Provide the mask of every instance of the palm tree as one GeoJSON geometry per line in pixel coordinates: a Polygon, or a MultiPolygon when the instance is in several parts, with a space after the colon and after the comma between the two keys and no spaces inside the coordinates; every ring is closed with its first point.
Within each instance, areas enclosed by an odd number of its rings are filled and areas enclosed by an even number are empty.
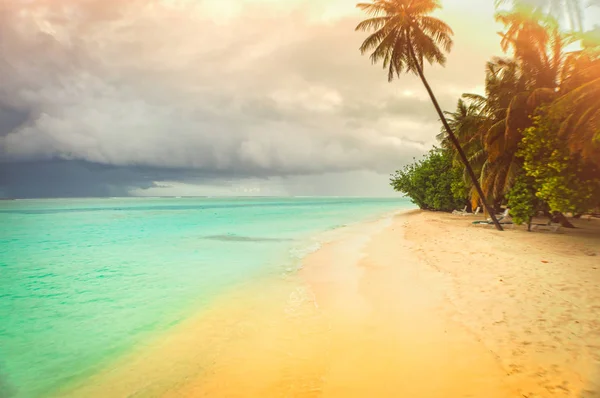
{"type": "Polygon", "coordinates": [[[440,106],[424,74],[424,59],[431,64],[437,63],[443,66],[446,61],[445,53],[450,51],[453,43],[451,37],[453,33],[450,27],[439,19],[428,15],[441,7],[438,0],[372,0],[372,3],[360,3],[356,6],[370,16],[356,27],[357,31],[373,31],[361,45],[360,50],[362,54],[372,51],[370,58],[374,64],[379,61],[383,61],[383,67],[388,69],[388,80],[392,81],[395,76],[399,78],[401,73],[413,73],[418,75],[421,79],[441,120],[450,140],[456,149],[468,172],[469,176],[483,203],[485,209],[492,219],[497,229],[502,231],[502,227],[495,216],[493,210],[488,206],[476,176],[459,142],[448,123],[440,106]]]}
{"type": "Polygon", "coordinates": [[[561,124],[559,133],[566,141],[572,153],[581,155],[582,159],[600,165],[600,54],[584,50],[569,56],[564,81],[559,92],[560,96],[552,102],[549,109],[551,116],[559,119],[561,124]]]}
{"type": "Polygon", "coordinates": [[[512,186],[522,166],[522,161],[517,156],[518,146],[521,140],[523,130],[532,125],[530,116],[534,114],[537,107],[554,99],[557,95],[561,80],[560,76],[564,61],[564,41],[554,20],[530,9],[528,12],[499,12],[495,18],[506,26],[506,31],[501,34],[503,51],[513,50],[514,59],[496,58],[489,63],[486,72],[486,106],[489,122],[482,133],[484,145],[487,156],[481,172],[481,185],[487,197],[495,202],[501,201],[512,186]]]}
{"type": "MultiPolygon", "coordinates": [[[[475,94],[465,94],[458,101],[455,112],[444,112],[447,117],[448,123],[455,134],[468,159],[469,163],[473,169],[476,175],[479,175],[485,162],[487,155],[484,148],[481,134],[489,120],[485,107],[486,103],[486,98],[475,94]]],[[[437,137],[440,142],[442,147],[453,151],[453,164],[460,164],[461,161],[458,153],[454,148],[444,127],[437,137]]],[[[463,177],[467,186],[470,190],[470,195],[472,208],[477,207],[480,199],[475,188],[470,182],[468,174],[465,167],[463,177]]]]}
{"type": "Polygon", "coordinates": [[[503,23],[506,28],[506,32],[501,33],[501,46],[504,52],[513,51],[515,60],[519,62],[524,77],[528,78],[528,88],[536,87],[550,87],[556,84],[557,74],[562,61],[563,39],[559,31],[557,21],[531,9],[522,9],[505,12],[498,12],[495,17],[497,21],[503,23]]]}
{"type": "MultiPolygon", "coordinates": [[[[458,100],[456,110],[453,112],[445,111],[444,113],[447,117],[448,123],[462,147],[465,153],[471,153],[473,148],[464,148],[470,144],[476,144],[481,125],[486,120],[483,111],[483,105],[473,99],[464,96],[458,100]]],[[[453,149],[452,144],[444,127],[442,127],[441,132],[436,136],[443,148],[453,149]]],[[[460,162],[459,158],[455,159],[460,162]]]]}
{"type": "MultiPolygon", "coordinates": [[[[515,96],[523,91],[525,87],[521,69],[516,61],[503,58],[494,58],[486,67],[485,96],[478,100],[483,103],[483,110],[486,122],[481,124],[479,133],[483,148],[481,153],[477,158],[481,164],[480,169],[480,180],[487,199],[497,203],[501,201],[508,189],[519,166],[515,161],[515,149],[507,145],[507,117],[514,103],[515,96]]],[[[471,93],[465,96],[474,97],[471,93]]]]}
{"type": "Polygon", "coordinates": [[[551,109],[559,109],[562,114],[570,114],[564,120],[561,126],[561,135],[566,136],[569,147],[572,153],[579,153],[583,159],[595,163],[600,166],[600,77],[578,88],[567,94],[554,103],[551,109]]]}
{"type": "MultiPolygon", "coordinates": [[[[520,161],[516,157],[516,145],[506,145],[514,140],[515,132],[512,128],[507,136],[507,117],[510,111],[511,120],[515,118],[515,103],[514,99],[526,89],[525,79],[519,63],[512,59],[500,58],[496,57],[486,64],[485,96],[474,94],[463,94],[455,112],[447,112],[449,123],[467,155],[470,164],[480,177],[480,181],[485,197],[489,203],[500,204],[505,195],[512,185],[515,177],[521,166],[520,161]]],[[[478,192],[472,188],[471,193],[471,202],[475,205],[480,199],[478,192]]],[[[447,146],[448,136],[443,130],[438,137],[441,141],[443,146],[447,146]]]]}

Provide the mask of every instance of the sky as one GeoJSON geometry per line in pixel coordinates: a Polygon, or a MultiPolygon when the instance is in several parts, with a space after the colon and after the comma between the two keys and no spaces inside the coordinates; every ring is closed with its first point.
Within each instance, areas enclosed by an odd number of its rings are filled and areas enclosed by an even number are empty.
{"type": "MultiPolygon", "coordinates": [[[[160,196],[213,195],[283,195],[390,196],[389,175],[431,148],[440,129],[438,118],[418,78],[405,75],[389,84],[381,65],[374,65],[357,50],[367,34],[353,29],[364,16],[355,8],[356,0],[3,0],[0,4],[0,192],[0,197],[160,196]]],[[[452,110],[462,92],[483,92],[485,62],[500,53],[498,31],[502,28],[494,22],[493,0],[444,0],[440,16],[455,30],[455,44],[445,67],[426,67],[426,73],[443,109],[452,110]]]]}

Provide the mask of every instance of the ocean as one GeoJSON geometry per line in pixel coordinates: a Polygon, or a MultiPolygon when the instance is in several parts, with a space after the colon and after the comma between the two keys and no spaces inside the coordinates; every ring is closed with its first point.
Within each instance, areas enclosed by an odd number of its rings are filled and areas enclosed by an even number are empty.
{"type": "Polygon", "coordinates": [[[0,201],[0,397],[28,398],[46,396],[66,385],[88,377],[149,339],[157,336],[207,307],[219,296],[254,278],[296,272],[303,256],[319,247],[319,234],[350,224],[377,218],[389,212],[415,207],[405,199],[311,198],[115,198],[111,199],[68,199],[0,201]]]}

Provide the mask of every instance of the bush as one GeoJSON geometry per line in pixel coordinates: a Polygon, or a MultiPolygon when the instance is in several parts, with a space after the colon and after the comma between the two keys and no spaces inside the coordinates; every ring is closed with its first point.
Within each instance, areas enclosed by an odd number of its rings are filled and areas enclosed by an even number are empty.
{"type": "Polygon", "coordinates": [[[508,205],[513,222],[518,225],[525,223],[530,224],[532,219],[535,215],[536,211],[540,205],[539,200],[536,196],[536,193],[533,184],[532,178],[522,173],[517,178],[511,190],[507,195],[508,205]]]}
{"type": "Polygon", "coordinates": [[[427,210],[450,211],[467,206],[467,189],[462,178],[463,174],[460,169],[453,166],[451,153],[447,150],[434,148],[422,160],[406,166],[392,175],[390,184],[395,190],[408,196],[419,208],[427,210]]]}
{"type": "Polygon", "coordinates": [[[560,123],[544,108],[540,108],[537,115],[534,119],[534,125],[523,132],[523,138],[519,146],[518,156],[524,159],[524,169],[527,176],[531,178],[533,188],[537,197],[548,205],[552,212],[582,214],[600,205],[600,171],[595,164],[583,161],[578,154],[569,154],[567,143],[559,135],[560,123]]]}

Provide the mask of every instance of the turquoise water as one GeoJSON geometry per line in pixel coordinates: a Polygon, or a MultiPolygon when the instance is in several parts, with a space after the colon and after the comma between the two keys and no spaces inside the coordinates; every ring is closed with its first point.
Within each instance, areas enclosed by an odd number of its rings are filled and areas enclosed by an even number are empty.
{"type": "Polygon", "coordinates": [[[91,374],[101,366],[153,335],[167,330],[210,302],[220,294],[250,279],[271,273],[278,274],[295,269],[299,253],[309,248],[309,238],[317,233],[400,209],[413,208],[405,199],[284,198],[230,199],[188,198],[178,199],[129,198],[125,199],[77,199],[0,201],[0,397],[37,397],[47,395],[55,388],[91,374]]]}

